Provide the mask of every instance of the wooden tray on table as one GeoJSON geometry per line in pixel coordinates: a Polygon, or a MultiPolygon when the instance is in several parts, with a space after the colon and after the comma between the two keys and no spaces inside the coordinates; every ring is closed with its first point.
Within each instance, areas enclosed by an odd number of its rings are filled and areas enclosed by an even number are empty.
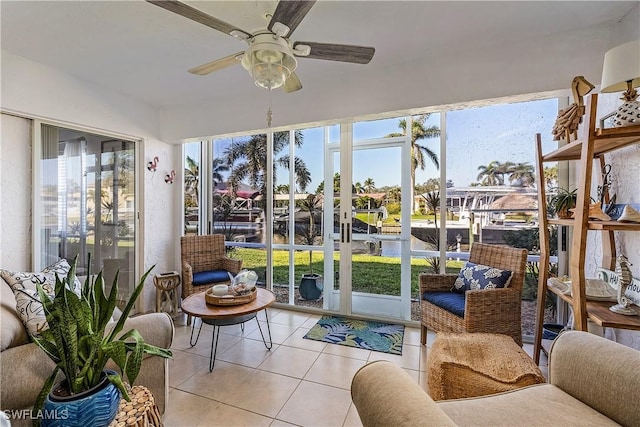
{"type": "Polygon", "coordinates": [[[223,296],[217,296],[213,294],[212,288],[208,289],[205,294],[205,299],[206,303],[210,305],[223,306],[228,306],[239,305],[251,302],[255,300],[257,296],[257,289],[255,286],[248,294],[242,295],[236,295],[231,292],[227,295],[223,296]]]}

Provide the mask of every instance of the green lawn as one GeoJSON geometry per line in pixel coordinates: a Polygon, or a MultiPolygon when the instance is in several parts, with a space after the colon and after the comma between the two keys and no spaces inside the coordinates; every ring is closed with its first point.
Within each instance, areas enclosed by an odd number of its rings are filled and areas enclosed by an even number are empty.
{"type": "MultiPolygon", "coordinates": [[[[352,286],[354,291],[400,296],[400,258],[391,258],[376,256],[353,254],[352,258],[353,262],[352,286]]],[[[243,260],[243,268],[254,270],[258,273],[261,281],[265,278],[266,252],[261,249],[236,248],[231,256],[243,260]]],[[[289,284],[289,255],[288,251],[273,251],[274,281],[277,284],[289,284]]],[[[294,283],[299,284],[301,276],[309,272],[309,251],[297,251],[294,255],[295,276],[294,283]]],[[[418,287],[418,275],[429,270],[426,260],[419,258],[412,258],[411,269],[411,277],[412,295],[417,295],[418,287]]],[[[323,266],[324,254],[319,251],[313,251],[313,273],[323,274],[323,266]]],[[[464,262],[450,261],[447,266],[447,271],[457,273],[464,262]]],[[[334,251],[334,271],[337,271],[338,258],[339,254],[334,251]]]]}

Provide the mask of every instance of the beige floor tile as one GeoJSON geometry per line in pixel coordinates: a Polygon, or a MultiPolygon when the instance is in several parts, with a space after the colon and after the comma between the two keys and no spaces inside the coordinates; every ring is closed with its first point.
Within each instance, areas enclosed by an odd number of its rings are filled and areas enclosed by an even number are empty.
{"type": "Polygon", "coordinates": [[[168,359],[169,373],[169,383],[170,387],[175,387],[199,371],[208,366],[208,359],[206,357],[177,350],[173,350],[173,359],[168,359]]]}
{"type": "Polygon", "coordinates": [[[305,323],[309,318],[311,314],[299,312],[289,311],[282,310],[277,314],[270,319],[273,324],[281,324],[291,326],[298,327],[305,323]]]}
{"type": "Polygon", "coordinates": [[[341,388],[349,390],[351,385],[351,381],[354,375],[366,362],[362,360],[327,354],[321,354],[303,379],[322,384],[341,388]]]}
{"type": "Polygon", "coordinates": [[[363,360],[368,360],[372,352],[373,351],[348,346],[344,345],[334,344],[329,344],[324,348],[323,353],[331,354],[363,360]]]}
{"type": "Polygon", "coordinates": [[[264,371],[256,370],[247,377],[232,390],[230,390],[221,398],[224,403],[273,418],[275,417],[285,404],[298,386],[301,380],[282,375],[272,373],[264,371]]]}
{"type": "MultiPolygon", "coordinates": [[[[269,326],[272,340],[274,344],[281,344],[290,336],[294,333],[297,328],[293,326],[277,324],[270,322],[269,326]]],[[[246,338],[262,341],[262,337],[260,331],[257,329],[250,333],[246,338]]],[[[261,322],[262,332],[267,340],[268,342],[268,331],[266,322],[261,322]]]]}
{"type": "Polygon", "coordinates": [[[329,344],[325,342],[307,339],[303,338],[310,329],[299,327],[282,345],[310,350],[321,352],[329,344]]]}
{"type": "Polygon", "coordinates": [[[163,423],[166,427],[177,426],[193,426],[198,424],[206,414],[202,409],[212,406],[217,406],[216,402],[206,398],[175,389],[171,389],[166,404],[166,410],[163,419],[163,423]]]}
{"type": "Polygon", "coordinates": [[[533,344],[523,343],[522,349],[531,357],[533,358],[534,347],[533,344]]]}
{"type": "Polygon", "coordinates": [[[431,347],[433,344],[436,338],[437,334],[435,331],[429,330],[427,332],[427,340],[426,347],[431,347]]]}
{"type": "Polygon", "coordinates": [[[327,386],[306,381],[302,381],[291,397],[278,414],[277,418],[293,424],[308,426],[340,426],[344,423],[349,407],[351,404],[350,394],[348,390],[327,386]]]}
{"type": "Polygon", "coordinates": [[[193,375],[178,385],[177,389],[187,392],[222,402],[227,403],[224,398],[228,393],[232,393],[243,384],[243,381],[253,374],[254,370],[250,368],[217,360],[213,371],[209,373],[208,366],[193,375]]]}
{"type": "Polygon", "coordinates": [[[262,416],[258,414],[221,403],[216,402],[216,406],[207,409],[206,414],[197,425],[200,426],[219,426],[223,427],[230,426],[268,426],[272,423],[272,418],[262,416]]]}
{"type": "Polygon", "coordinates": [[[254,331],[258,329],[258,325],[257,320],[253,319],[244,323],[244,331],[240,324],[236,325],[225,326],[221,328],[221,333],[229,335],[233,335],[241,337],[245,337],[254,331]]]}
{"type": "Polygon", "coordinates": [[[217,360],[221,360],[242,365],[247,367],[256,368],[263,362],[272,355],[272,354],[278,347],[278,345],[274,345],[271,350],[267,349],[262,341],[247,339],[243,339],[218,356],[217,360]]]}
{"type": "Polygon", "coordinates": [[[291,347],[281,346],[275,350],[271,356],[258,366],[258,369],[274,373],[291,376],[297,378],[303,378],[318,357],[320,353],[318,352],[291,347]]]}
{"type": "Polygon", "coordinates": [[[403,345],[402,355],[396,355],[374,351],[371,351],[371,354],[368,359],[369,363],[376,360],[388,360],[404,368],[416,370],[420,370],[420,364],[421,354],[426,354],[426,349],[417,346],[407,345],[403,345]]]}
{"type": "Polygon", "coordinates": [[[302,327],[310,329],[311,328],[322,318],[322,315],[313,314],[300,326],[302,327]]]}
{"type": "MultiPolygon", "coordinates": [[[[277,308],[272,307],[267,309],[267,313],[269,317],[269,319],[271,319],[282,311],[286,311],[285,310],[277,308]]],[[[263,311],[258,314],[259,320],[264,321],[265,319],[264,311],[263,311]]]]}
{"type": "MultiPolygon", "coordinates": [[[[187,351],[191,350],[190,339],[191,328],[182,327],[180,328],[176,328],[174,333],[174,337],[171,348],[175,350],[187,351]]],[[[210,345],[211,331],[209,330],[203,330],[197,344],[199,344],[203,340],[208,340],[210,345]]],[[[194,339],[197,334],[197,329],[195,332],[194,339]]]]}
{"type": "MultiPolygon", "coordinates": [[[[187,350],[188,352],[208,357],[211,355],[211,345],[213,334],[212,330],[208,331],[203,330],[197,343],[195,346],[187,350]]],[[[217,355],[220,355],[239,342],[242,338],[237,336],[224,334],[220,333],[218,336],[217,355]]]]}
{"type": "Polygon", "coordinates": [[[345,427],[362,427],[362,423],[358,414],[357,409],[353,403],[352,403],[349,408],[346,419],[343,425],[345,427]]]}
{"type": "Polygon", "coordinates": [[[420,340],[420,328],[410,327],[405,327],[404,337],[403,341],[403,345],[410,345],[419,346],[421,345],[420,340]]]}
{"type": "Polygon", "coordinates": [[[421,345],[420,350],[420,371],[426,372],[428,368],[428,356],[430,349],[430,348],[421,345]]]}
{"type": "Polygon", "coordinates": [[[291,424],[281,420],[275,419],[274,419],[270,425],[270,427],[296,427],[296,425],[295,424],[291,424]]]}

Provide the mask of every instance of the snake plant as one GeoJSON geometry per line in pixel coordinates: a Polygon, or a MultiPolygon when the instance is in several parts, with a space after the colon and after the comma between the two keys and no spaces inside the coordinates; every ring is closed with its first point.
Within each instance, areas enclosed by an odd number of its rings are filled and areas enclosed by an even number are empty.
{"type": "Polygon", "coordinates": [[[130,397],[123,382],[123,374],[132,385],[140,370],[144,353],[167,358],[173,357],[171,351],[148,344],[137,330],[132,329],[123,334],[119,335],[130,312],[143,289],[145,280],[154,267],[146,271],[135,288],[116,325],[108,332],[107,327],[112,317],[117,301],[118,273],[116,273],[109,295],[105,296],[103,276],[101,272],[95,277],[88,275],[79,295],[73,292],[76,268],[76,259],[67,276],[61,279],[56,277],[55,293],[52,298],[38,285],[38,294],[44,308],[49,328],[41,332],[41,336],[34,336],[34,341],[56,365],[52,374],[45,382],[36,400],[34,409],[41,409],[48,394],[53,386],[58,373],[62,372],[66,378],[70,396],[90,389],[99,383],[106,364],[111,358],[120,369],[120,373],[107,375],[109,381],[117,387],[125,399],[130,401],[130,397]]]}

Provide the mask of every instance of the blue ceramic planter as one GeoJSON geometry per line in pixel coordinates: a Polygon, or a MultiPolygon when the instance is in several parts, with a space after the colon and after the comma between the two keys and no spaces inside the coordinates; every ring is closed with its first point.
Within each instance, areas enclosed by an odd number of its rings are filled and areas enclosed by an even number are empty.
{"type": "MultiPolygon", "coordinates": [[[[47,427],[69,427],[108,426],[117,414],[121,395],[119,390],[109,381],[105,375],[103,380],[94,388],[72,396],[64,397],[56,396],[50,393],[45,401],[42,416],[41,425],[47,427]]],[[[57,383],[52,390],[59,388],[57,383]]]]}

